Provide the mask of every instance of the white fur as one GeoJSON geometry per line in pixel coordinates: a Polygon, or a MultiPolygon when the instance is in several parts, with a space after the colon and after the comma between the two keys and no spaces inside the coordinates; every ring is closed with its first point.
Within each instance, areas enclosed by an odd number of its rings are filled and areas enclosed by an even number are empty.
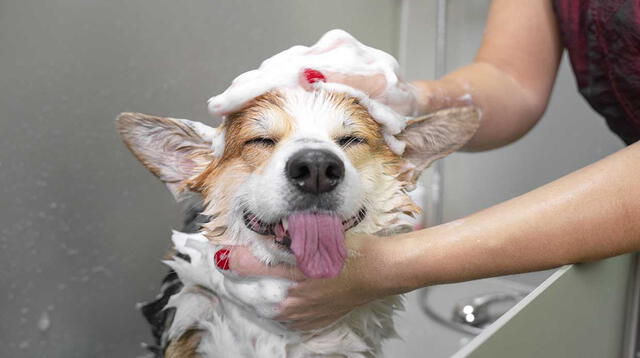
{"type": "MultiPolygon", "coordinates": [[[[283,279],[264,277],[255,278],[239,277],[228,271],[221,272],[215,267],[214,254],[219,248],[201,234],[173,233],[173,241],[177,250],[191,257],[191,263],[179,258],[165,262],[175,270],[184,284],[184,288],[170,299],[169,305],[177,310],[168,334],[169,339],[180,336],[188,327],[198,327],[206,332],[197,351],[205,357],[354,357],[376,357],[380,354],[381,342],[386,338],[394,337],[393,312],[402,307],[401,298],[397,296],[379,300],[358,308],[330,327],[307,336],[288,330],[272,320],[291,283],[283,279]]],[[[358,172],[343,151],[329,135],[349,122],[348,115],[337,108],[324,91],[308,92],[301,90],[284,91],[285,104],[283,109],[295,119],[294,134],[285,142],[281,142],[261,173],[253,173],[240,185],[237,193],[231,193],[231,211],[226,217],[227,230],[225,234],[232,244],[248,245],[260,260],[269,263],[287,262],[295,264],[295,258],[272,242],[246,228],[241,218],[243,209],[248,209],[267,222],[272,222],[287,216],[287,191],[292,189],[285,176],[285,164],[291,155],[304,148],[317,148],[332,151],[345,163],[345,177],[335,190],[341,198],[337,213],[345,219],[356,215],[360,208],[366,207],[368,215],[352,232],[374,232],[402,224],[398,207],[404,203],[405,195],[400,183],[394,178],[383,176],[383,167],[368,168],[370,172],[358,172]]],[[[265,112],[260,125],[268,126],[278,119],[265,112]]],[[[215,197],[207,211],[217,212],[215,197]]]]}
{"type": "Polygon", "coordinates": [[[355,310],[343,319],[330,327],[314,333],[312,338],[285,329],[269,318],[273,317],[291,282],[281,279],[265,277],[255,278],[238,277],[218,270],[214,263],[214,254],[219,249],[200,234],[186,234],[174,231],[173,240],[177,250],[186,254],[194,255],[189,263],[179,258],[165,262],[176,271],[184,285],[183,289],[171,298],[168,307],[176,307],[176,313],[168,334],[168,340],[178,337],[189,328],[197,327],[204,330],[204,336],[198,350],[204,357],[285,357],[294,358],[342,355],[349,358],[378,356],[382,339],[396,336],[392,322],[393,311],[402,307],[399,295],[375,302],[355,310]],[[201,287],[215,293],[214,298],[202,291],[201,287]]]}
{"type": "MultiPolygon", "coordinates": [[[[329,133],[339,130],[349,118],[346,114],[336,108],[334,103],[322,92],[308,92],[300,89],[283,91],[285,102],[284,108],[295,120],[295,130],[290,139],[279,144],[279,150],[274,153],[262,173],[252,173],[240,187],[234,198],[227,224],[229,236],[234,243],[250,246],[257,257],[267,263],[276,263],[280,262],[295,263],[293,255],[285,252],[271,240],[265,240],[246,228],[242,220],[242,210],[247,209],[264,221],[273,222],[287,216],[288,192],[295,189],[291,187],[285,175],[285,166],[289,157],[303,148],[322,149],[331,151],[343,161],[345,169],[344,180],[333,190],[341,199],[341,204],[335,212],[345,219],[352,217],[373,198],[366,195],[374,190],[372,181],[366,179],[355,169],[342,149],[334,142],[329,133]]],[[[278,119],[266,113],[261,120],[265,127],[278,119]]],[[[367,226],[366,221],[376,216],[370,214],[360,226],[367,226]]],[[[377,172],[369,175],[379,175],[377,172]]]]}
{"type": "MultiPolygon", "coordinates": [[[[264,172],[252,174],[242,188],[239,196],[246,199],[252,212],[259,214],[269,222],[287,215],[284,211],[286,206],[286,191],[292,190],[285,175],[285,165],[290,156],[302,149],[324,149],[332,152],[342,160],[345,166],[345,175],[343,180],[334,191],[343,198],[342,206],[336,213],[346,218],[355,215],[361,206],[362,196],[362,183],[358,173],[345,154],[328,134],[336,130],[348,119],[344,113],[335,109],[333,104],[324,96],[300,90],[296,91],[287,91],[285,95],[286,101],[285,109],[295,120],[295,130],[293,136],[285,142],[280,143],[280,148],[270,159],[264,172]]],[[[267,117],[266,121],[273,120],[267,117]]]]}

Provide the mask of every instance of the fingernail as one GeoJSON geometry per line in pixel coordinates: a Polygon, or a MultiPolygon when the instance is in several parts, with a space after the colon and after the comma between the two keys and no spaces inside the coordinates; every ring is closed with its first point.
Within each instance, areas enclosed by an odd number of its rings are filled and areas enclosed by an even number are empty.
{"type": "Polygon", "coordinates": [[[308,83],[312,84],[319,81],[324,82],[326,82],[326,78],[320,71],[309,68],[305,68],[303,71],[304,76],[308,83]]]}
{"type": "Polygon", "coordinates": [[[219,249],[214,255],[214,260],[217,267],[222,270],[229,270],[229,260],[230,250],[228,249],[219,249]]]}

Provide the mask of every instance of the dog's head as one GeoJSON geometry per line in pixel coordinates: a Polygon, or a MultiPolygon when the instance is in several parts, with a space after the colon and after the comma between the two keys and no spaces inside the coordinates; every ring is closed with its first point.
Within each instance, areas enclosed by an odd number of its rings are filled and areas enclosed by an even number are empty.
{"type": "Polygon", "coordinates": [[[249,245],[257,256],[265,261],[297,263],[301,270],[309,277],[331,277],[339,272],[346,257],[343,234],[347,231],[376,232],[398,224],[401,213],[414,213],[419,210],[406,195],[406,190],[414,184],[420,172],[436,160],[461,147],[473,134],[478,125],[479,114],[473,107],[444,110],[412,121],[398,137],[407,144],[403,155],[392,153],[384,139],[380,126],[357,99],[347,94],[321,90],[307,91],[301,89],[270,92],[255,99],[245,108],[228,116],[224,124],[224,151],[216,154],[211,150],[215,130],[197,122],[132,113],[122,114],[118,119],[118,128],[130,150],[152,172],[164,182],[178,198],[182,193],[195,192],[202,194],[206,208],[204,213],[212,218],[203,227],[203,233],[214,242],[249,245]]]}

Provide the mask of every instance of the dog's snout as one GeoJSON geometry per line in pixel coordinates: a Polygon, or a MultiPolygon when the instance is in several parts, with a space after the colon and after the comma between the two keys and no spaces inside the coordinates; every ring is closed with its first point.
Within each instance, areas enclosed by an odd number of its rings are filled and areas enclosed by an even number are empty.
{"type": "Polygon", "coordinates": [[[341,159],[331,152],[327,150],[313,149],[304,149],[294,154],[288,161],[285,168],[287,177],[296,187],[305,192],[316,194],[326,193],[334,189],[342,180],[344,176],[344,165],[341,159]]]}

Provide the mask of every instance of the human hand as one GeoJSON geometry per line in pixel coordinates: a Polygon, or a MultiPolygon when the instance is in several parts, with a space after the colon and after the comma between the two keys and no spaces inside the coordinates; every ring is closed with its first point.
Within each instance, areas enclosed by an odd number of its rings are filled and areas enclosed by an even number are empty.
{"type": "Polygon", "coordinates": [[[313,89],[313,84],[318,81],[343,84],[363,92],[373,99],[390,107],[398,113],[403,115],[416,117],[428,114],[443,109],[461,106],[467,106],[473,104],[473,100],[469,87],[459,96],[451,96],[447,88],[452,85],[450,80],[404,82],[400,80],[395,87],[396,91],[386,91],[388,83],[384,75],[380,73],[372,75],[361,75],[326,71],[321,73],[317,71],[306,69],[300,80],[301,86],[308,90],[313,89]]]}
{"type": "Polygon", "coordinates": [[[347,261],[341,273],[336,277],[329,279],[308,279],[294,266],[283,264],[267,266],[257,260],[246,247],[236,246],[230,249],[228,269],[241,276],[274,276],[288,279],[296,282],[289,289],[287,298],[281,303],[279,313],[274,319],[285,323],[288,328],[299,330],[311,330],[325,327],[338,320],[355,308],[370,301],[396,293],[391,286],[392,280],[387,279],[390,272],[388,262],[393,256],[388,255],[387,244],[388,238],[380,238],[372,236],[355,236],[348,239],[348,250],[355,253],[347,261]]]}
{"type": "Polygon", "coordinates": [[[364,93],[372,99],[390,107],[396,112],[402,115],[409,116],[415,116],[419,114],[426,108],[426,104],[422,102],[421,98],[429,98],[420,94],[420,89],[407,82],[400,81],[390,88],[384,73],[379,73],[368,75],[346,73],[326,71],[321,72],[314,69],[307,68],[302,72],[299,80],[300,86],[308,90],[312,90],[317,82],[336,83],[348,86],[364,93]]]}

